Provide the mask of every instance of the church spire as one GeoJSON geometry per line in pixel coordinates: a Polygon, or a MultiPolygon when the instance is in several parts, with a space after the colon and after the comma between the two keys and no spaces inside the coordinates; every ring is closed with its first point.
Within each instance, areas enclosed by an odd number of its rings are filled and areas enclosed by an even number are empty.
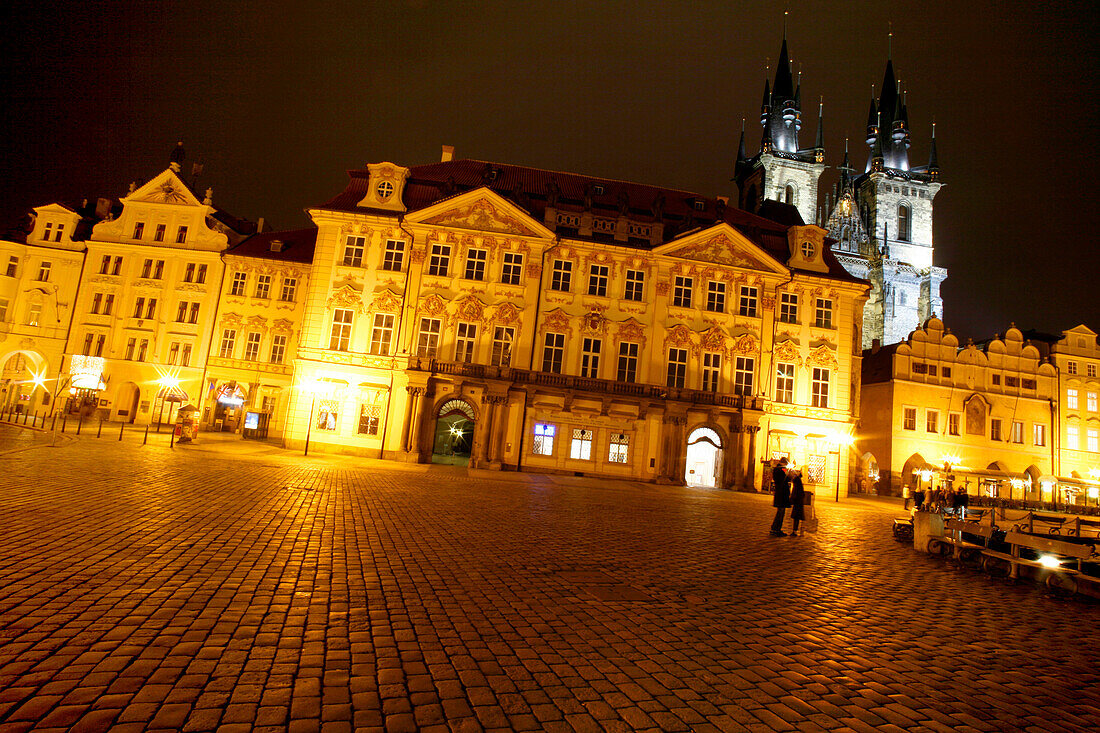
{"type": "Polygon", "coordinates": [[[745,120],[743,117],[742,121],[740,137],[737,155],[737,165],[739,166],[748,161],[745,144],[745,120]]]}
{"type": "Polygon", "coordinates": [[[823,162],[824,158],[824,142],[823,119],[823,95],[819,99],[819,110],[817,128],[815,140],[815,157],[818,162],[823,162]]]}
{"type": "Polygon", "coordinates": [[[936,141],[936,124],[933,119],[932,126],[932,132],[930,152],[929,162],[927,170],[934,180],[938,177],[939,171],[936,141]]]}

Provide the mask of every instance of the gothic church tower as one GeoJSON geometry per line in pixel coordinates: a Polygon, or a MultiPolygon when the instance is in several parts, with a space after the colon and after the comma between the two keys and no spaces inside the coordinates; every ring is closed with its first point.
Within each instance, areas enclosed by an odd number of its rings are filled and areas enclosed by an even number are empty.
{"type": "Polygon", "coordinates": [[[863,322],[863,347],[870,348],[874,339],[884,343],[897,343],[930,317],[944,315],[940,287],[948,272],[933,265],[933,240],[932,219],[934,198],[941,187],[933,128],[928,166],[909,167],[910,132],[905,94],[899,89],[892,63],[888,59],[880,96],[872,99],[868,116],[866,141],[870,150],[864,173],[855,178],[846,152],[836,193],[836,203],[824,227],[838,243],[833,252],[850,273],[873,283],[863,322]]]}
{"type": "Polygon", "coordinates": [[[759,153],[750,159],[745,152],[745,130],[741,133],[735,177],[738,186],[740,208],[757,214],[765,200],[775,200],[794,205],[806,224],[815,224],[818,196],[818,181],[825,168],[821,107],[819,111],[816,141],[813,148],[799,148],[799,135],[802,125],[800,78],[797,83],[792,75],[786,40],[784,36],[773,87],[766,78],[760,120],[763,129],[759,153]]]}

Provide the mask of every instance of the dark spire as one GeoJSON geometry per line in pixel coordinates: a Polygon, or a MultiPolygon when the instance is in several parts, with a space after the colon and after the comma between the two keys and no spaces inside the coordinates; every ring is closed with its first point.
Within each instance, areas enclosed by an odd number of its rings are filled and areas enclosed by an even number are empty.
{"type": "Polygon", "coordinates": [[[771,107],[771,101],[772,97],[770,89],[770,84],[766,71],[764,92],[761,107],[761,124],[766,126],[771,107]]]}
{"type": "Polygon", "coordinates": [[[786,39],[784,38],[781,49],[781,52],[777,67],[777,71],[774,88],[774,95],[780,99],[791,99],[794,95],[794,85],[792,77],[786,39]]]}
{"type": "Polygon", "coordinates": [[[771,132],[771,125],[765,125],[761,143],[761,152],[771,152],[773,148],[773,138],[771,132]]]}
{"type": "Polygon", "coordinates": [[[838,197],[843,190],[847,188],[850,184],[851,175],[854,171],[850,164],[849,145],[848,137],[845,140],[845,147],[843,163],[839,169],[840,173],[840,183],[838,187],[838,197]]]}
{"type": "Polygon", "coordinates": [[[877,136],[878,112],[874,95],[874,90],[872,87],[872,96],[870,102],[869,110],[866,129],[867,131],[866,141],[868,145],[874,145],[874,140],[877,136]]]}
{"type": "Polygon", "coordinates": [[[748,161],[745,145],[745,121],[743,117],[737,156],[737,160],[738,166],[748,161]]]}
{"type": "Polygon", "coordinates": [[[815,149],[824,151],[823,117],[823,95],[819,100],[819,112],[817,130],[815,144],[815,149]]]}
{"type": "Polygon", "coordinates": [[[932,133],[929,163],[927,169],[934,179],[938,176],[939,171],[935,131],[935,121],[932,122],[932,133]]]}
{"type": "MultiPolygon", "coordinates": [[[[871,158],[871,170],[878,171],[882,171],[884,167],[883,140],[883,134],[877,134],[874,140],[871,158]]],[[[881,111],[876,119],[876,130],[881,130],[881,111]]]]}

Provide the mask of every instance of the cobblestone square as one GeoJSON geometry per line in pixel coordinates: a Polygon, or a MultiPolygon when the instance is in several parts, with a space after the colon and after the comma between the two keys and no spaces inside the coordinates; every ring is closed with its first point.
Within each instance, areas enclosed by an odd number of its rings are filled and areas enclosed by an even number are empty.
{"type": "Polygon", "coordinates": [[[486,473],[266,450],[243,455],[152,441],[68,437],[57,447],[0,426],[0,468],[0,730],[348,731],[352,730],[751,731],[1094,731],[1100,718],[1100,606],[1053,596],[1028,584],[1015,586],[920,555],[890,538],[896,507],[871,501],[819,502],[820,533],[796,538],[769,538],[770,502],[767,496],[570,477],[486,473]]]}

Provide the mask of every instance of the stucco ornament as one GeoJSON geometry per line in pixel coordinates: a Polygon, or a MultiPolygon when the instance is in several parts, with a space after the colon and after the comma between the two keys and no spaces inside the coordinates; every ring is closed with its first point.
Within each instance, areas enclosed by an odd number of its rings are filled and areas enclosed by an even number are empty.
{"type": "Polygon", "coordinates": [[[361,293],[349,285],[344,284],[333,292],[327,302],[328,309],[332,309],[336,308],[353,309],[357,312],[361,312],[363,308],[363,303],[361,293]]]}
{"type": "Polygon", "coordinates": [[[402,300],[400,296],[387,289],[375,293],[372,302],[372,310],[378,312],[395,313],[400,311],[402,304],[402,300]]]}
{"type": "Polygon", "coordinates": [[[512,325],[519,321],[520,317],[520,312],[512,303],[504,303],[496,307],[493,318],[494,322],[503,325],[512,325]]]}
{"type": "Polygon", "coordinates": [[[800,366],[804,365],[798,346],[791,340],[785,340],[774,347],[773,354],[778,361],[794,363],[800,366]]]}
{"type": "Polygon", "coordinates": [[[548,331],[570,333],[572,332],[571,319],[563,310],[558,309],[547,314],[544,319],[543,324],[543,330],[548,331]]]}
{"type": "Polygon", "coordinates": [[[499,208],[487,198],[481,198],[464,207],[459,207],[442,213],[425,220],[425,224],[454,227],[522,236],[537,236],[536,232],[524,224],[516,217],[499,208]]]}
{"type": "Polygon", "coordinates": [[[833,350],[828,347],[823,345],[811,351],[809,356],[806,361],[807,365],[836,369],[838,366],[838,362],[833,350]]]}

